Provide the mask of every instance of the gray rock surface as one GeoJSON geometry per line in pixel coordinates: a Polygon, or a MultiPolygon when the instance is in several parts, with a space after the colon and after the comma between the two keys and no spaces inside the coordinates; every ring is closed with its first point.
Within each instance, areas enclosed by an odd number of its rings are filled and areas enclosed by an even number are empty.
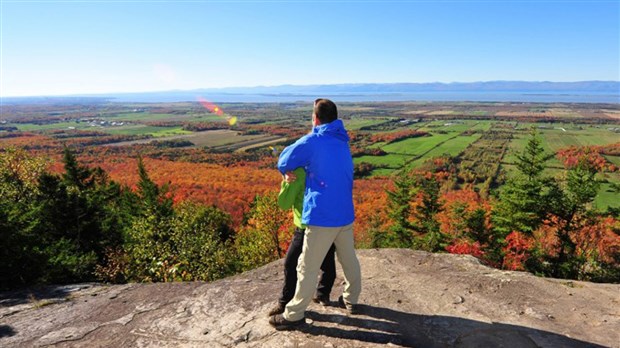
{"type": "Polygon", "coordinates": [[[349,347],[377,347],[381,346],[434,347],[620,347],[620,284],[598,284],[536,277],[526,273],[502,271],[483,266],[473,257],[398,249],[358,250],[363,275],[362,314],[350,317],[335,302],[342,290],[341,269],[332,296],[333,306],[327,307],[312,303],[308,310],[306,324],[300,330],[279,332],[270,327],[266,313],[274,304],[281,290],[283,275],[281,260],[252,271],[211,283],[202,282],[116,285],[82,284],[0,294],[0,347],[9,347],[349,347]]]}

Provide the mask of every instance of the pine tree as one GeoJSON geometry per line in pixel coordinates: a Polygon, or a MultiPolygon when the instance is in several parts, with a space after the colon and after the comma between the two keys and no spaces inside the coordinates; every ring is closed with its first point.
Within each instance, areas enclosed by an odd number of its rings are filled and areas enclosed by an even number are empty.
{"type": "Polygon", "coordinates": [[[536,181],[542,174],[545,167],[545,163],[548,157],[544,152],[539,135],[533,127],[530,134],[530,139],[522,153],[517,155],[517,160],[516,165],[522,175],[524,175],[527,181],[536,181]]]}
{"type": "Polygon", "coordinates": [[[575,241],[574,243],[572,236],[579,228],[579,220],[588,219],[589,215],[592,215],[591,206],[597,194],[600,187],[600,183],[595,177],[597,173],[597,169],[593,166],[589,164],[585,158],[582,158],[577,165],[569,169],[566,174],[566,185],[562,191],[557,192],[558,199],[555,200],[560,203],[555,205],[554,214],[560,218],[560,222],[556,234],[560,242],[560,247],[557,257],[551,259],[553,266],[553,276],[564,278],[577,278],[579,275],[579,267],[586,260],[581,260],[577,254],[575,241]]]}
{"type": "Polygon", "coordinates": [[[514,230],[526,233],[531,233],[539,226],[549,210],[550,201],[546,200],[548,191],[546,188],[552,185],[551,180],[543,176],[544,166],[549,157],[544,152],[537,132],[533,129],[529,140],[523,152],[517,156],[516,164],[518,171],[517,175],[509,179],[500,194],[499,203],[496,207],[494,217],[494,222],[497,230],[505,236],[514,230]]]}
{"type": "Polygon", "coordinates": [[[84,166],[80,166],[75,155],[68,147],[64,147],[63,154],[63,162],[65,171],[62,176],[64,183],[69,187],[71,187],[81,191],[87,188],[91,188],[94,184],[94,170],[84,166]]]}
{"type": "Polygon", "coordinates": [[[410,222],[411,210],[410,203],[416,192],[413,179],[407,171],[401,171],[393,181],[394,189],[386,191],[388,198],[387,214],[392,223],[388,234],[383,238],[373,237],[374,241],[373,244],[383,247],[400,247],[409,248],[413,246],[413,227],[410,222]]]}
{"type": "Polygon", "coordinates": [[[142,157],[138,157],[138,168],[139,180],[137,185],[138,187],[138,195],[140,199],[140,204],[144,214],[148,215],[152,215],[159,219],[171,216],[173,213],[173,201],[168,195],[168,187],[164,185],[160,187],[150,179],[143,162],[142,157]]]}
{"type": "Polygon", "coordinates": [[[120,211],[114,207],[121,197],[121,189],[119,185],[109,180],[105,172],[99,168],[89,168],[79,164],[74,154],[69,148],[65,148],[63,159],[65,171],[61,176],[45,173],[39,178],[36,202],[33,209],[38,218],[29,226],[41,239],[41,249],[47,259],[44,272],[41,276],[42,282],[69,282],[95,280],[94,269],[97,264],[103,262],[106,249],[118,246],[122,243],[122,220],[119,216],[120,211]]]}
{"type": "Polygon", "coordinates": [[[0,290],[23,286],[34,283],[42,273],[46,260],[40,249],[44,243],[41,235],[32,230],[32,226],[38,224],[41,218],[34,209],[38,192],[37,182],[40,175],[45,172],[45,161],[41,158],[31,156],[26,151],[9,147],[0,152],[0,246],[0,266],[0,290]]]}
{"type": "Polygon", "coordinates": [[[440,184],[432,174],[430,177],[424,176],[418,176],[416,182],[417,189],[422,199],[421,204],[417,206],[413,214],[416,221],[414,228],[420,235],[415,241],[415,245],[419,248],[431,252],[442,250],[445,237],[440,231],[439,223],[436,218],[437,214],[442,211],[443,204],[440,201],[440,184]]]}

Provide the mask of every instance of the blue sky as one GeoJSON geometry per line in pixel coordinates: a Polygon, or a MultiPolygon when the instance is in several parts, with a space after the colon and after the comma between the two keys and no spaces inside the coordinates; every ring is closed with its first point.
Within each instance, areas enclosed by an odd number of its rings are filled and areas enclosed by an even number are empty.
{"type": "Polygon", "coordinates": [[[149,91],[219,87],[297,84],[423,82],[466,82],[500,80],[549,81],[620,80],[620,1],[255,1],[58,1],[0,0],[1,16],[1,96],[51,95],[149,91]]]}

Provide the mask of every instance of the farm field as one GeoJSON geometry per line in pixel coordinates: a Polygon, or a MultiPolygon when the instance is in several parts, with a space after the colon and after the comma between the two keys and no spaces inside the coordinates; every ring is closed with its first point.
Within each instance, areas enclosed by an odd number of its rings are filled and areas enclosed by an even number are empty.
{"type": "Polygon", "coordinates": [[[608,161],[616,165],[616,166],[620,166],[620,156],[614,156],[606,155],[608,156],[604,156],[608,161]]]}
{"type": "Polygon", "coordinates": [[[233,144],[256,143],[262,143],[276,140],[280,141],[285,139],[262,134],[256,135],[241,135],[236,131],[225,129],[221,129],[219,130],[214,130],[195,132],[184,131],[180,134],[171,136],[164,136],[153,138],[120,142],[109,144],[106,146],[113,146],[117,147],[122,146],[126,146],[138,144],[147,144],[156,141],[166,141],[185,140],[191,142],[196,147],[220,147],[233,144]]]}
{"type": "Polygon", "coordinates": [[[345,127],[349,130],[358,130],[363,127],[366,127],[378,124],[379,124],[386,121],[384,120],[363,119],[361,118],[353,118],[355,119],[350,119],[345,121],[345,127]]]}
{"type": "MultiPolygon", "coordinates": [[[[605,145],[620,142],[620,133],[614,132],[609,130],[603,126],[586,126],[565,125],[561,124],[553,127],[553,129],[536,127],[536,124],[528,124],[528,128],[524,127],[518,128],[511,143],[510,150],[504,160],[507,163],[514,163],[516,154],[523,150],[528,140],[529,134],[529,128],[535,127],[540,134],[542,145],[548,153],[554,153],[561,149],[573,146],[605,145]]],[[[551,166],[561,166],[561,163],[556,159],[551,159],[548,164],[551,166]]]]}
{"type": "MultiPolygon", "coordinates": [[[[607,183],[602,183],[599,192],[595,200],[595,204],[597,209],[603,209],[607,207],[620,207],[619,197],[619,193],[612,188],[611,184],[607,183]]],[[[617,183],[615,184],[620,184],[620,177],[616,177],[615,179],[610,181],[617,183]]]]}
{"type": "Polygon", "coordinates": [[[430,150],[423,155],[413,161],[406,166],[410,168],[415,168],[423,164],[428,158],[444,156],[444,155],[455,156],[459,154],[468,146],[472,143],[480,138],[482,134],[475,134],[471,135],[465,135],[459,136],[449,139],[435,147],[430,150]]]}
{"type": "Polygon", "coordinates": [[[127,122],[146,121],[150,122],[157,121],[219,121],[222,117],[214,115],[194,114],[185,114],[181,115],[169,114],[161,114],[139,113],[125,113],[123,114],[118,114],[110,117],[118,122],[123,121],[127,122]]]}
{"type": "Polygon", "coordinates": [[[142,125],[127,125],[129,126],[116,127],[103,130],[106,133],[114,135],[116,134],[123,135],[143,135],[157,137],[165,137],[175,135],[188,134],[192,133],[191,132],[184,130],[180,127],[161,127],[142,125]]]}
{"type": "MultiPolygon", "coordinates": [[[[563,175],[563,164],[554,154],[571,146],[606,146],[620,142],[620,105],[610,104],[597,106],[577,104],[473,103],[454,103],[396,102],[392,103],[339,103],[342,121],[355,138],[350,145],[367,151],[354,157],[355,165],[370,164],[366,177],[387,177],[404,169],[415,169],[431,158],[445,156],[453,157],[459,172],[459,181],[474,183],[478,188],[485,179],[496,189],[515,172],[516,155],[524,150],[532,128],[536,129],[546,153],[550,155],[545,172],[549,175],[563,175]],[[406,134],[413,131],[417,135],[388,140],[371,140],[377,135],[406,134]]],[[[111,137],[103,143],[117,153],[139,151],[141,146],[157,146],[157,154],[167,153],[166,146],[179,146],[184,149],[175,149],[174,158],[193,158],[197,155],[184,156],[183,152],[199,150],[203,154],[247,153],[246,157],[251,158],[256,151],[276,152],[310,130],[311,106],[301,103],[228,103],[220,105],[227,115],[221,116],[212,114],[198,103],[176,103],[144,104],[139,103],[91,105],[8,106],[0,119],[0,146],[30,143],[20,138],[21,133],[50,140],[49,148],[53,149],[63,143],[80,144],[87,148],[98,144],[97,138],[111,137]],[[238,118],[237,124],[230,126],[225,120],[232,115],[238,118]]],[[[610,183],[620,183],[620,176],[617,172],[604,174],[608,182],[602,185],[595,204],[600,207],[620,206],[620,200],[610,183]]],[[[620,155],[605,154],[604,159],[620,168],[620,155]]]]}

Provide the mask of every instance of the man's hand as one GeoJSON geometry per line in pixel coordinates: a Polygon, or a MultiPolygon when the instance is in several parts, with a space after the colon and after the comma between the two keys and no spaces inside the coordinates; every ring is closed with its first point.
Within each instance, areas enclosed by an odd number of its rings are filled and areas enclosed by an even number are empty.
{"type": "Polygon", "coordinates": [[[284,177],[285,182],[290,183],[294,182],[297,178],[294,172],[290,171],[285,174],[284,177]]]}

